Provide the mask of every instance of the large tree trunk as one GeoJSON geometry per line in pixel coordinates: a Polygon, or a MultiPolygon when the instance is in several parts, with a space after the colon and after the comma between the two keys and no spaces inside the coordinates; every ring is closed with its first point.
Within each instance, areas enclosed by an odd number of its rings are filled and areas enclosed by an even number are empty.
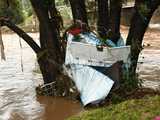
{"type": "Polygon", "coordinates": [[[60,17],[58,14],[58,12],[55,6],[55,1],[53,0],[47,0],[47,2],[43,0],[30,0],[39,20],[40,30],[40,40],[42,51],[37,55],[38,57],[38,62],[43,76],[44,82],[45,84],[50,83],[54,83],[55,91],[56,95],[61,96],[69,96],[73,93],[70,92],[70,88],[72,88],[74,84],[72,83],[71,78],[63,71],[65,71],[63,66],[64,60],[64,52],[61,46],[60,37],[59,23],[60,17]]]}
{"type": "Polygon", "coordinates": [[[98,16],[97,29],[100,36],[100,37],[104,38],[108,35],[107,34],[109,27],[109,17],[108,4],[108,0],[98,0],[98,16]]]}
{"type": "Polygon", "coordinates": [[[40,40],[42,51],[38,56],[38,62],[40,66],[44,80],[45,83],[49,83],[55,81],[56,81],[57,77],[60,74],[59,67],[56,66],[62,66],[63,62],[63,57],[60,44],[59,33],[58,31],[56,18],[57,12],[54,3],[54,1],[50,1],[48,0],[48,3],[47,3],[43,0],[31,0],[32,5],[36,13],[40,23],[40,40]]]}
{"type": "Polygon", "coordinates": [[[154,12],[160,4],[160,0],[136,0],[136,3],[134,8],[135,10],[135,12],[132,19],[128,37],[127,40],[127,45],[131,45],[131,65],[129,70],[130,74],[132,74],[134,76],[136,72],[136,70],[139,54],[141,52],[142,48],[142,42],[144,35],[149,23],[152,16],[154,12]]]}
{"type": "Polygon", "coordinates": [[[111,37],[112,41],[116,43],[120,36],[120,26],[121,12],[122,4],[122,0],[110,0],[110,28],[112,32],[112,36],[111,37]]]}
{"type": "Polygon", "coordinates": [[[85,0],[69,0],[70,2],[71,7],[72,11],[73,18],[74,22],[77,20],[81,20],[82,22],[87,24],[88,26],[87,14],[86,9],[85,0]]]}

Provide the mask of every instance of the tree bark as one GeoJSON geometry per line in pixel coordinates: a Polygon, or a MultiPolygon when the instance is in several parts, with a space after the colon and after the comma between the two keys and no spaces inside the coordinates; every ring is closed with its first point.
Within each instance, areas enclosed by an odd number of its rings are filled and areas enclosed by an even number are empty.
{"type": "Polygon", "coordinates": [[[98,0],[98,16],[97,29],[100,36],[100,37],[104,38],[108,35],[107,34],[109,27],[109,15],[108,4],[108,0],[98,0]]]}
{"type": "Polygon", "coordinates": [[[152,16],[154,12],[158,7],[160,5],[160,1],[158,0],[136,0],[135,7],[134,6],[135,12],[132,19],[131,24],[131,25],[127,39],[127,45],[131,45],[131,65],[129,71],[131,74],[135,75],[139,54],[141,52],[142,48],[142,43],[144,35],[149,23],[152,16]]]}
{"type": "Polygon", "coordinates": [[[55,52],[55,56],[59,54],[60,55],[61,55],[60,42],[58,35],[57,28],[57,23],[56,19],[57,11],[54,5],[53,6],[54,2],[55,1],[50,2],[50,0],[47,1],[49,2],[45,2],[44,0],[31,0],[32,5],[39,20],[40,24],[40,35],[43,35],[41,36],[40,37],[41,47],[47,49],[45,48],[53,49],[55,52]]]}
{"type": "Polygon", "coordinates": [[[120,26],[121,12],[122,4],[122,0],[110,0],[110,28],[112,32],[111,38],[113,42],[117,43],[118,40],[120,36],[120,26]]]}
{"type": "Polygon", "coordinates": [[[43,76],[44,82],[44,84],[50,83],[54,83],[55,93],[55,95],[60,96],[65,96],[69,97],[77,95],[77,92],[71,92],[70,89],[74,90],[74,85],[71,79],[65,72],[65,70],[63,66],[64,60],[64,52],[62,51],[60,39],[59,23],[59,17],[58,12],[55,6],[55,1],[53,0],[30,0],[39,20],[40,24],[40,40],[42,51],[37,55],[38,59],[39,66],[43,76]]]}
{"type": "Polygon", "coordinates": [[[71,7],[72,11],[73,18],[74,22],[77,20],[81,20],[81,22],[86,23],[88,26],[87,14],[86,9],[85,0],[69,0],[70,2],[71,7]]]}
{"type": "Polygon", "coordinates": [[[50,83],[57,80],[57,75],[58,77],[61,72],[60,69],[61,68],[56,66],[62,66],[64,60],[63,59],[63,54],[61,50],[58,28],[57,29],[57,24],[58,24],[56,20],[57,11],[54,4],[54,1],[49,1],[51,0],[46,1],[42,0],[31,0],[32,5],[39,20],[40,24],[40,40],[42,51],[39,55],[38,62],[40,66],[44,80],[44,83],[50,83]]]}

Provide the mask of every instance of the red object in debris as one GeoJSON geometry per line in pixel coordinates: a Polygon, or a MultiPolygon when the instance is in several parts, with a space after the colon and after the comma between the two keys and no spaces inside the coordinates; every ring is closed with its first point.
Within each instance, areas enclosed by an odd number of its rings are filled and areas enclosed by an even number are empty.
{"type": "Polygon", "coordinates": [[[73,35],[77,35],[81,33],[83,31],[79,28],[75,28],[71,29],[67,32],[73,35]]]}
{"type": "Polygon", "coordinates": [[[160,116],[158,116],[153,119],[154,120],[160,120],[160,116]]]}

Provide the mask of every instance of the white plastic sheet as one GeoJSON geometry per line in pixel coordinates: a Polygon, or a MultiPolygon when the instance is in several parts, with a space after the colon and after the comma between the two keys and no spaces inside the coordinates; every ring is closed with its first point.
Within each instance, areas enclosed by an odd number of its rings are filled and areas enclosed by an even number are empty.
{"type": "Polygon", "coordinates": [[[110,78],[103,74],[97,71],[91,67],[82,65],[71,65],[71,69],[74,82],[75,82],[76,86],[80,93],[81,100],[84,106],[90,103],[93,103],[98,102],[102,100],[107,96],[111,89],[114,83],[110,78]]]}
{"type": "Polygon", "coordinates": [[[75,42],[72,41],[73,37],[73,36],[69,34],[68,37],[67,47],[66,52],[66,57],[65,64],[75,64],[84,65],[97,66],[108,67],[112,65],[114,63],[118,61],[124,61],[122,62],[127,63],[128,61],[128,57],[130,53],[130,46],[112,47],[105,47],[104,46],[103,51],[98,51],[96,47],[96,45],[88,44],[87,43],[75,42]]]}
{"type": "Polygon", "coordinates": [[[74,81],[78,90],[80,93],[81,100],[84,106],[90,103],[96,103],[106,98],[106,97],[110,91],[114,83],[114,81],[112,80],[107,76],[98,71],[91,67],[89,66],[99,66],[108,67],[112,65],[114,63],[118,61],[128,62],[128,58],[130,51],[130,47],[128,46],[114,47],[108,48],[110,47],[103,48],[103,51],[98,51],[96,47],[97,41],[95,38],[95,42],[89,40],[89,36],[82,36],[84,40],[80,40],[83,42],[73,42],[73,35],[69,34],[68,34],[65,63],[67,65],[69,64],[71,67],[71,73],[74,81]],[[84,39],[87,38],[87,40],[84,39]]]}

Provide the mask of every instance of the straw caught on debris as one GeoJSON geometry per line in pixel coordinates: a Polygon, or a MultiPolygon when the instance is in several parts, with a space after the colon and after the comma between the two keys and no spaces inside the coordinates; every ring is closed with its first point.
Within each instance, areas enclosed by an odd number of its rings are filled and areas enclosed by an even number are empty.
{"type": "Polygon", "coordinates": [[[6,59],[4,50],[4,46],[2,38],[1,27],[0,30],[0,51],[1,59],[4,60],[6,59]]]}

